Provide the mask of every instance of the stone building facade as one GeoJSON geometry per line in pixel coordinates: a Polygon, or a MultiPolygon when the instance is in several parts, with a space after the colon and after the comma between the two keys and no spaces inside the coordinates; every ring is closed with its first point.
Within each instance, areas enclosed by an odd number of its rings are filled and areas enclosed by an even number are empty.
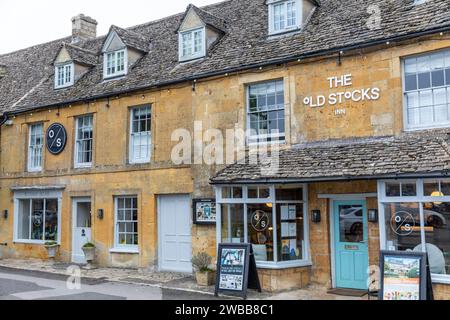
{"type": "Polygon", "coordinates": [[[191,272],[190,256],[203,251],[215,257],[218,242],[249,242],[254,245],[262,286],[269,291],[306,287],[312,283],[330,287],[367,289],[366,268],[378,265],[380,250],[421,250],[431,245],[438,250],[437,259],[443,258],[443,267],[432,275],[437,298],[449,299],[450,212],[447,208],[447,179],[450,162],[447,131],[450,124],[450,67],[449,8],[445,1],[431,0],[419,5],[412,1],[372,1],[381,8],[381,25],[371,28],[367,1],[344,5],[339,1],[292,1],[299,10],[289,11],[291,21],[275,18],[278,8],[287,8],[286,1],[232,0],[201,8],[190,5],[183,14],[127,29],[112,26],[107,36],[96,37],[95,20],[81,15],[74,19],[72,37],[0,56],[0,108],[3,114],[1,130],[0,223],[0,257],[46,258],[45,241],[55,241],[60,245],[57,259],[67,262],[84,262],[80,246],[88,240],[97,246],[96,264],[108,266],[191,272]],[[244,161],[196,163],[193,155],[181,163],[174,163],[174,148],[180,144],[179,130],[203,137],[203,141],[188,141],[192,151],[202,154],[211,145],[207,130],[216,129],[225,136],[226,130],[251,128],[244,154],[247,160],[254,146],[280,147],[277,171],[263,175],[264,164],[244,161]],[[393,235],[389,223],[396,213],[405,211],[415,217],[413,234],[393,235]],[[195,200],[213,200],[217,215],[214,224],[197,224],[195,200]],[[254,217],[269,219],[262,229],[253,224],[254,217]],[[379,217],[369,220],[369,213],[379,217]],[[269,128],[278,129],[272,136],[269,128]]]}

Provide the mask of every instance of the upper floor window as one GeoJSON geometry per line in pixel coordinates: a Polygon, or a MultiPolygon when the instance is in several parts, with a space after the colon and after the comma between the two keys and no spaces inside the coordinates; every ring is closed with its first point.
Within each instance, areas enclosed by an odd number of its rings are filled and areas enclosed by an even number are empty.
{"type": "Polygon", "coordinates": [[[76,130],[75,153],[75,167],[89,167],[92,165],[93,151],[93,115],[86,115],[88,116],[83,116],[76,119],[76,130]]]}
{"type": "Polygon", "coordinates": [[[57,65],[55,68],[55,88],[62,88],[66,87],[71,86],[74,84],[74,67],[73,63],[69,63],[67,64],[57,65]]]}
{"type": "Polygon", "coordinates": [[[283,80],[279,80],[273,81],[248,86],[248,126],[250,130],[248,139],[248,143],[273,142],[285,140],[285,117],[284,94],[284,89],[283,80]]]}
{"type": "Polygon", "coordinates": [[[131,110],[130,151],[130,163],[146,163],[150,162],[151,154],[151,106],[145,106],[143,107],[136,107],[131,110]]]}
{"type": "Polygon", "coordinates": [[[42,171],[43,145],[43,123],[38,124],[34,124],[30,125],[29,130],[29,139],[28,162],[28,171],[32,172],[33,171],[42,171]]]}
{"type": "Polygon", "coordinates": [[[302,0],[273,0],[269,5],[269,31],[271,34],[284,32],[296,29],[301,26],[301,12],[302,0]]]}
{"type": "Polygon", "coordinates": [[[180,48],[179,50],[180,60],[188,60],[197,58],[205,56],[205,28],[201,28],[197,29],[183,32],[180,33],[180,48]]]}
{"type": "Polygon", "coordinates": [[[125,48],[121,50],[105,53],[104,60],[104,78],[108,78],[113,77],[124,75],[127,73],[127,52],[125,48]]]}
{"type": "Polygon", "coordinates": [[[450,126],[450,50],[446,50],[430,54],[408,58],[404,60],[404,86],[405,112],[405,121],[407,129],[414,129],[450,126]]]}

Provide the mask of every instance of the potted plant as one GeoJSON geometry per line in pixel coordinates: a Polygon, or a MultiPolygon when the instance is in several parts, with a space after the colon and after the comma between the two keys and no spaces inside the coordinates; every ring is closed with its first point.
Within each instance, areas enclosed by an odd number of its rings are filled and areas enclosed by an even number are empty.
{"type": "Polygon", "coordinates": [[[55,258],[57,252],[58,246],[57,242],[53,241],[49,241],[45,242],[45,245],[44,245],[47,250],[48,256],[48,258],[53,259],[55,258]]]}
{"type": "Polygon", "coordinates": [[[198,285],[203,286],[209,286],[214,285],[216,273],[210,266],[213,258],[206,253],[202,252],[193,257],[191,261],[196,272],[196,280],[198,285]]]}
{"type": "Polygon", "coordinates": [[[95,258],[95,246],[93,243],[89,242],[82,247],[83,253],[84,251],[85,258],[89,265],[95,258]]]}

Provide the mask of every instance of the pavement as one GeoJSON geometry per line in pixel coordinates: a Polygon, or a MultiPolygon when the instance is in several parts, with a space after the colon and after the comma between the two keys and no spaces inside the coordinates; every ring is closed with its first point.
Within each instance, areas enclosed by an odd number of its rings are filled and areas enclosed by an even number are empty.
{"type": "MultiPolygon", "coordinates": [[[[232,297],[222,296],[218,298],[214,297],[214,287],[199,287],[192,275],[166,272],[157,272],[150,270],[144,270],[109,268],[86,269],[80,266],[70,264],[54,263],[50,261],[32,260],[0,259],[0,300],[190,300],[237,299],[232,297]]],[[[319,286],[310,286],[309,288],[278,293],[277,294],[259,293],[249,289],[248,300],[363,300],[368,298],[348,297],[328,294],[326,288],[319,286]]]]}

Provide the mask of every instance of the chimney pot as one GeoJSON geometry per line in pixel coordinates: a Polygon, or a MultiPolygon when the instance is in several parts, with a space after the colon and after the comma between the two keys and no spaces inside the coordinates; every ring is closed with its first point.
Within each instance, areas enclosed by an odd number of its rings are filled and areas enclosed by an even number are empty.
{"type": "Polygon", "coordinates": [[[97,34],[97,24],[98,24],[96,20],[83,14],[80,14],[72,18],[72,44],[83,40],[87,40],[96,38],[97,34]]]}

